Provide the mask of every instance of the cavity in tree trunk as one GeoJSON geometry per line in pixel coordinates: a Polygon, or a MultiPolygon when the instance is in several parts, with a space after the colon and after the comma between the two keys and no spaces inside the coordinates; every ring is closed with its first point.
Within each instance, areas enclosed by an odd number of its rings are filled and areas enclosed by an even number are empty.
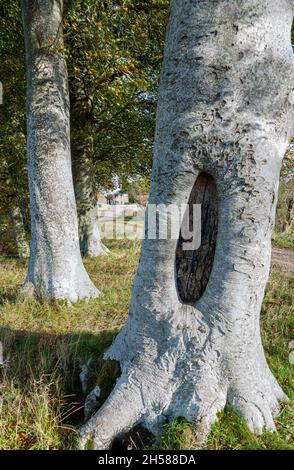
{"type": "Polygon", "coordinates": [[[81,430],[82,445],[90,438],[96,448],[108,448],[115,436],[140,423],[156,434],[166,420],[181,416],[194,422],[200,440],[206,436],[219,411],[229,404],[245,418],[250,429],[259,434],[264,428],[275,430],[273,416],[279,408],[278,400],[286,398],[266,362],[260,334],[259,316],[270,265],[271,243],[281,163],[293,124],[293,55],[290,38],[294,2],[285,0],[195,1],[172,0],[159,98],[153,174],[150,204],[182,204],[192,199],[201,200],[202,185],[198,178],[210,180],[208,215],[209,226],[198,254],[178,271],[180,250],[176,240],[144,240],[138,272],[134,283],[132,300],[128,321],[107,353],[108,357],[120,361],[122,374],[110,396],[103,406],[81,430]],[[190,269],[197,274],[191,290],[177,277],[186,278],[190,269]]]}
{"type": "Polygon", "coordinates": [[[23,216],[21,209],[16,200],[14,202],[10,210],[10,217],[14,235],[17,256],[22,260],[29,258],[29,245],[27,239],[23,216]]]}
{"type": "Polygon", "coordinates": [[[31,227],[30,259],[25,291],[34,291],[38,296],[73,301],[97,296],[98,292],[89,277],[83,265],[79,247],[77,215],[72,176],[70,148],[69,104],[67,70],[66,64],[61,52],[63,43],[62,26],[62,18],[63,2],[59,0],[22,0],[21,4],[25,35],[27,71],[27,108],[29,185],[30,193],[31,227]]]}
{"type": "Polygon", "coordinates": [[[93,130],[91,116],[91,103],[89,97],[83,96],[82,98],[71,101],[71,135],[72,165],[75,194],[77,206],[79,230],[80,249],[83,256],[94,257],[102,254],[107,256],[108,250],[104,245],[101,240],[98,222],[98,213],[95,165],[93,159],[94,155],[93,130]]]}

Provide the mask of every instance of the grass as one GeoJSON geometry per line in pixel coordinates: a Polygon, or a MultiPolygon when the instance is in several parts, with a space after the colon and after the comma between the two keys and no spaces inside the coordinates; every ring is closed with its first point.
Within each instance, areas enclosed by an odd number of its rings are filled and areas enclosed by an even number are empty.
{"type": "MultiPolygon", "coordinates": [[[[119,240],[107,243],[111,251],[109,256],[84,262],[91,277],[103,295],[88,303],[81,303],[71,306],[59,302],[41,303],[35,300],[17,300],[17,292],[25,276],[26,266],[13,258],[0,257],[0,337],[3,346],[4,362],[0,369],[1,380],[0,385],[0,449],[71,449],[77,446],[77,428],[82,423],[84,398],[79,381],[80,365],[92,358],[89,387],[96,384],[102,387],[101,401],[107,397],[119,372],[117,364],[103,361],[102,354],[126,320],[130,300],[131,286],[138,262],[140,246],[139,241],[119,240]]],[[[278,433],[256,437],[249,432],[242,420],[229,409],[222,412],[209,437],[207,448],[212,449],[294,449],[293,425],[294,413],[294,372],[289,360],[289,344],[293,336],[293,280],[277,272],[272,272],[263,306],[262,319],[263,339],[270,366],[291,400],[283,408],[277,423],[278,433]]],[[[183,420],[179,419],[166,425],[161,436],[148,445],[157,449],[189,449],[198,448],[192,426],[183,420]]]]}
{"type": "Polygon", "coordinates": [[[82,409],[84,400],[79,383],[80,364],[94,357],[93,373],[97,384],[102,385],[102,398],[106,398],[118,373],[116,364],[112,366],[102,360],[102,353],[109,346],[126,319],[129,305],[132,280],[137,266],[140,246],[139,241],[118,241],[113,243],[107,242],[111,252],[109,256],[85,262],[88,272],[102,294],[99,298],[86,303],[82,302],[69,306],[60,302],[41,303],[35,300],[17,300],[17,293],[25,277],[26,266],[17,260],[4,257],[0,258],[0,339],[3,345],[4,363],[0,370],[1,377],[0,388],[0,449],[74,449],[76,444],[77,427],[82,421],[82,409]]]}

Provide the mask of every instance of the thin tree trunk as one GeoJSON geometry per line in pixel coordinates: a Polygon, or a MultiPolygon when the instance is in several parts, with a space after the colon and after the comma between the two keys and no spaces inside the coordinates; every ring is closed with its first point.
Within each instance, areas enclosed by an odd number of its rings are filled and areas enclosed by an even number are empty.
{"type": "Polygon", "coordinates": [[[293,199],[291,196],[287,198],[286,203],[286,225],[285,230],[287,230],[291,231],[293,227],[294,223],[294,216],[293,218],[294,212],[294,208],[293,199]]]}
{"type": "Polygon", "coordinates": [[[77,215],[72,176],[70,148],[69,103],[67,71],[66,64],[61,51],[63,42],[62,29],[62,16],[63,4],[62,0],[22,0],[21,4],[25,35],[28,83],[27,92],[28,159],[30,196],[31,226],[30,258],[27,279],[24,289],[28,291],[34,290],[38,296],[73,301],[97,296],[98,292],[89,277],[83,265],[79,247],[77,215]]]}
{"type": "Polygon", "coordinates": [[[192,1],[172,0],[158,110],[154,166],[149,204],[180,204],[201,199],[199,176],[209,175],[216,186],[216,194],[211,185],[209,204],[202,204],[202,214],[209,222],[209,227],[195,259],[184,264],[177,258],[181,252],[177,240],[153,240],[148,238],[143,241],[141,258],[133,289],[132,301],[128,321],[106,355],[121,362],[122,374],[109,398],[102,407],[81,430],[81,445],[91,439],[95,448],[109,448],[114,437],[140,423],[156,434],[164,422],[180,416],[194,422],[200,441],[206,437],[220,410],[228,404],[244,417],[250,429],[257,433],[275,429],[273,416],[279,408],[278,400],[286,398],[267,365],[260,336],[259,316],[270,266],[271,244],[281,162],[287,148],[289,135],[293,130],[293,54],[290,41],[294,2],[287,0],[240,0],[192,1]],[[191,276],[201,273],[207,278],[197,291],[185,287],[182,270],[190,271],[191,276]],[[217,214],[217,235],[215,253],[207,249],[207,239],[213,243],[215,231],[215,214],[217,214]],[[202,253],[209,253],[209,264],[213,254],[212,269],[202,266],[207,262],[202,253]],[[200,188],[194,198],[195,185],[200,188]]]}
{"type": "Polygon", "coordinates": [[[94,257],[108,254],[108,250],[102,242],[98,224],[98,208],[97,204],[96,175],[93,159],[94,149],[92,133],[93,131],[90,113],[88,108],[90,105],[86,98],[72,103],[71,118],[71,134],[72,164],[75,194],[78,214],[79,232],[80,248],[83,256],[94,257]]]}
{"type": "Polygon", "coordinates": [[[14,203],[10,210],[10,217],[13,229],[17,255],[19,259],[24,260],[29,257],[29,245],[27,239],[24,223],[23,216],[20,208],[17,202],[14,203]]]}

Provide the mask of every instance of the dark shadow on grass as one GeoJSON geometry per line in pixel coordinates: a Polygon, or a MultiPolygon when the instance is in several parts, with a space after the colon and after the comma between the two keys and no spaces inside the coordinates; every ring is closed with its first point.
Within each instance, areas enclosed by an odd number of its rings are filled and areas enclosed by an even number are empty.
{"type": "MultiPolygon", "coordinates": [[[[81,425],[84,419],[83,408],[86,396],[98,382],[100,372],[106,362],[103,358],[103,353],[110,346],[118,331],[113,330],[106,330],[95,333],[75,333],[63,334],[37,333],[24,330],[14,330],[7,328],[0,328],[0,339],[3,351],[3,364],[0,368],[0,379],[5,375],[6,380],[14,381],[22,394],[32,389],[33,380],[37,381],[43,379],[50,381],[59,380],[62,398],[64,403],[62,411],[63,416],[62,423],[67,425],[76,426],[81,425]],[[89,362],[89,368],[87,391],[83,392],[80,380],[81,366],[89,362]]],[[[107,386],[109,390],[104,389],[102,395],[105,400],[112,388],[118,375],[117,367],[112,376],[112,368],[107,366],[108,377],[107,386]]]]}
{"type": "MultiPolygon", "coordinates": [[[[0,368],[0,381],[4,378],[15,385],[19,391],[20,396],[37,392],[33,384],[44,381],[48,383],[53,396],[58,393],[62,403],[60,410],[61,419],[60,428],[64,436],[64,427],[68,433],[76,433],[78,428],[84,423],[84,405],[87,394],[98,384],[101,392],[96,409],[100,407],[109,395],[121,373],[119,365],[116,361],[107,361],[103,360],[103,354],[110,345],[117,334],[118,330],[106,330],[95,333],[85,332],[79,333],[57,334],[30,332],[26,330],[13,330],[5,327],[0,329],[0,341],[2,342],[4,363],[0,368]],[[87,390],[83,391],[80,380],[81,366],[86,364],[89,368],[87,390]],[[54,387],[58,381],[61,387],[54,387]]],[[[136,427],[130,433],[117,439],[113,445],[113,450],[140,449],[150,442],[151,436],[146,430],[136,427]]],[[[67,435],[63,439],[66,447],[67,435]]]]}

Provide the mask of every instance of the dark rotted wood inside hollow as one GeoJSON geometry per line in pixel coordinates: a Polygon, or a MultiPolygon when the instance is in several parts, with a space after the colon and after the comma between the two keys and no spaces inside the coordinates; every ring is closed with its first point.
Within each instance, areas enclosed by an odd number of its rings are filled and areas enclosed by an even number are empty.
{"type": "Polygon", "coordinates": [[[206,288],[212,269],[216,246],[218,213],[217,192],[216,186],[213,176],[203,172],[198,177],[192,189],[188,203],[189,205],[189,228],[192,232],[193,226],[193,204],[201,204],[201,244],[199,248],[195,250],[183,250],[183,244],[188,240],[184,240],[181,233],[177,244],[175,265],[177,288],[180,299],[184,302],[189,303],[193,303],[200,299],[206,288]]]}

